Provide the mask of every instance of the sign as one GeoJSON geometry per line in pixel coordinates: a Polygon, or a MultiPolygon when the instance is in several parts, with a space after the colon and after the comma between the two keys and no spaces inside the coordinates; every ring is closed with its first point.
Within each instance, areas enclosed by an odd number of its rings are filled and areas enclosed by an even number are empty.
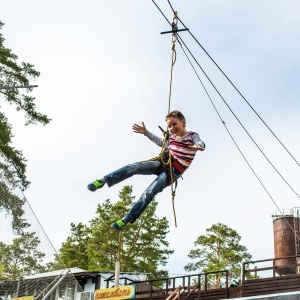
{"type": "Polygon", "coordinates": [[[12,298],[9,300],[34,300],[34,296],[25,296],[23,297],[12,298]]]}
{"type": "Polygon", "coordinates": [[[116,287],[112,288],[102,289],[95,290],[95,295],[94,300],[103,300],[101,299],[110,300],[118,300],[122,299],[135,298],[135,285],[127,285],[129,286],[124,286],[116,287]]]}

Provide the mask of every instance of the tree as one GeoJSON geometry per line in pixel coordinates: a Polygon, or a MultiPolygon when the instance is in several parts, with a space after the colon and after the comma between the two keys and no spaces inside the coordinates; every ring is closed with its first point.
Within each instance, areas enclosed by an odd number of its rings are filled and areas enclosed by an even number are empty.
{"type": "MultiPolygon", "coordinates": [[[[24,215],[23,206],[25,201],[17,196],[14,192],[15,188],[27,189],[29,182],[26,177],[26,160],[21,151],[16,149],[12,145],[12,141],[13,135],[12,130],[12,126],[9,122],[7,117],[3,111],[3,105],[1,105],[0,118],[0,213],[4,211],[12,216],[12,230],[18,235],[23,234],[23,239],[26,235],[25,230],[30,226],[23,217],[24,215]]],[[[3,87],[26,86],[30,85],[30,80],[34,80],[38,78],[40,74],[32,64],[24,62],[18,62],[18,56],[3,45],[5,40],[0,31],[0,100],[14,107],[19,111],[25,114],[25,125],[40,123],[44,125],[48,124],[51,120],[46,116],[36,111],[35,98],[30,95],[32,88],[21,89],[17,88],[9,89],[3,87]]],[[[4,24],[0,21],[0,30],[2,29],[4,24]]],[[[2,243],[2,248],[5,246],[2,243]]]]}
{"type": "MultiPolygon", "coordinates": [[[[0,87],[11,86],[27,86],[30,84],[30,80],[34,80],[40,76],[40,73],[34,69],[34,65],[24,62],[18,63],[18,56],[15,54],[3,44],[5,40],[2,34],[0,32],[0,87]]],[[[9,178],[11,182],[15,184],[18,183],[25,189],[29,184],[26,178],[26,161],[21,151],[14,148],[11,144],[13,135],[12,132],[12,127],[4,113],[0,111],[0,156],[4,161],[5,168],[7,168],[12,178],[9,178]]],[[[32,92],[32,88],[20,89],[6,89],[0,88],[0,96],[10,105],[15,106],[17,111],[22,111],[25,115],[26,121],[25,125],[40,123],[44,125],[48,124],[50,120],[47,116],[36,111],[35,98],[28,93],[32,92]]],[[[0,28],[1,30],[4,24],[0,21],[0,28]]]]}
{"type": "MultiPolygon", "coordinates": [[[[21,199],[17,196],[12,193],[4,183],[0,181],[0,212],[4,210],[4,211],[12,216],[12,228],[15,233],[20,234],[23,230],[29,226],[29,225],[25,220],[23,217],[24,213],[23,206],[25,202],[25,200],[21,199]]],[[[1,163],[0,166],[1,168],[1,163]]],[[[1,179],[1,174],[0,177],[1,179]]]]}
{"type": "MultiPolygon", "coordinates": [[[[186,271],[192,271],[201,269],[201,272],[211,272],[225,270],[229,270],[229,280],[239,280],[241,269],[241,262],[244,260],[251,260],[252,256],[247,252],[247,248],[239,243],[241,238],[236,231],[221,223],[217,223],[212,225],[210,228],[206,229],[206,235],[200,235],[194,243],[197,248],[189,252],[188,257],[196,261],[188,264],[184,267],[186,271]]],[[[220,285],[221,275],[214,275],[214,284],[220,285]]]]}
{"type": "Polygon", "coordinates": [[[34,233],[27,233],[22,234],[18,237],[13,240],[12,244],[8,245],[0,241],[0,254],[1,252],[0,261],[0,279],[15,280],[21,276],[26,275],[34,274],[36,272],[40,272],[46,269],[40,264],[45,254],[37,250],[37,248],[40,242],[34,233]]]}
{"type": "Polygon", "coordinates": [[[88,260],[87,245],[88,241],[89,233],[87,226],[81,223],[77,225],[71,222],[71,236],[67,237],[66,242],[62,244],[62,246],[59,252],[55,257],[55,261],[47,264],[48,270],[55,270],[62,269],[66,267],[65,262],[66,262],[68,268],[78,267],[84,270],[88,270],[88,260]]]}
{"type": "Polygon", "coordinates": [[[112,204],[109,199],[97,206],[96,217],[90,221],[90,226],[84,227],[81,223],[77,225],[71,224],[71,230],[72,234],[62,246],[59,252],[59,257],[63,260],[67,267],[77,267],[85,269],[89,271],[110,271],[114,270],[116,261],[120,262],[121,272],[142,272],[149,273],[148,278],[167,276],[167,271],[159,268],[164,265],[165,267],[168,257],[175,251],[168,249],[169,244],[166,239],[168,231],[168,222],[165,217],[161,219],[154,215],[158,203],[154,199],[137,221],[133,224],[129,224],[124,231],[118,232],[111,227],[111,223],[125,214],[131,208],[134,198],[131,186],[125,186],[119,193],[120,200],[116,204],[112,204]],[[75,251],[71,250],[74,246],[75,251]]]}

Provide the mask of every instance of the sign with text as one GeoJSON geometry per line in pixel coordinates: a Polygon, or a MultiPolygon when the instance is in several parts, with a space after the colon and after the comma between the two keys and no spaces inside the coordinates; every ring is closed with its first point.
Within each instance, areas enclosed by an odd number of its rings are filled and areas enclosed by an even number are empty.
{"type": "Polygon", "coordinates": [[[23,296],[25,297],[12,298],[9,300],[34,300],[34,296],[23,296]]]}
{"type": "Polygon", "coordinates": [[[127,285],[129,286],[124,286],[116,287],[112,288],[102,289],[95,290],[95,294],[94,299],[97,300],[103,300],[101,299],[110,300],[119,300],[124,299],[135,298],[135,285],[127,285]]]}

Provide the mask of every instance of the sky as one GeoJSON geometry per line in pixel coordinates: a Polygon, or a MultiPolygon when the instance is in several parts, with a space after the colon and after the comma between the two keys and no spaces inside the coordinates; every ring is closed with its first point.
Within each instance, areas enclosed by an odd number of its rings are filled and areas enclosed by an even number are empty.
{"type": "MultiPolygon", "coordinates": [[[[168,23],[152,1],[63,0],[25,1],[1,0],[1,20],[5,25],[2,31],[6,46],[19,56],[19,61],[31,62],[41,74],[37,81],[30,83],[39,85],[32,94],[36,97],[37,110],[52,119],[50,125],[25,125],[23,114],[1,103],[13,126],[13,145],[22,151],[27,160],[27,175],[31,185],[24,193],[33,211],[54,247],[58,250],[69,234],[71,222],[87,224],[95,215],[97,204],[109,199],[115,203],[118,199],[118,193],[124,185],[133,185],[133,196],[139,197],[155,176],[135,176],[115,186],[92,193],[87,190],[87,184],[127,164],[156,156],[161,150],[145,137],[132,131],[132,124],[144,122],[148,130],[158,135],[162,134],[157,126],[165,127],[164,119],[168,111],[171,59],[171,36],[160,32],[171,30],[168,23]]],[[[179,109],[185,115],[188,129],[199,133],[206,145],[206,151],[198,153],[190,168],[179,181],[175,199],[177,228],[174,223],[170,188],[166,189],[155,197],[158,201],[157,216],[166,216],[170,223],[169,246],[175,251],[166,267],[171,275],[184,274],[184,266],[191,261],[187,256],[198,236],[205,234],[206,229],[219,222],[235,229],[254,260],[274,258],[272,214],[279,209],[289,209],[299,206],[300,117],[300,34],[299,1],[293,0],[242,0],[178,0],[170,2],[190,32],[181,32],[180,36],[222,96],[221,98],[194,62],[196,69],[221,117],[221,121],[178,43],[176,47],[177,58],[174,67],[171,100],[171,110],[179,109]],[[195,40],[200,43],[263,120],[294,157],[297,162],[287,153],[240,95],[235,90],[195,40]],[[243,158],[224,127],[223,121],[239,147],[271,196],[265,191],[243,158]],[[228,107],[232,110],[256,143],[282,176],[275,171],[234,117],[228,107]]],[[[157,4],[171,23],[174,14],[167,1],[157,0],[157,4]]]]}

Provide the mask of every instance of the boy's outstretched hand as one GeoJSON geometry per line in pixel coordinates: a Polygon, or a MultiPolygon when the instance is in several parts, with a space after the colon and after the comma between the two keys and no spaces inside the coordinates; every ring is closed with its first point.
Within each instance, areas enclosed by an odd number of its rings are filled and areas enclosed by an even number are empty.
{"type": "Polygon", "coordinates": [[[133,131],[136,133],[144,134],[148,131],[147,130],[145,126],[144,122],[142,122],[142,125],[134,124],[132,127],[133,131]]]}
{"type": "Polygon", "coordinates": [[[188,147],[191,148],[198,150],[203,151],[206,149],[198,145],[192,145],[188,147]]]}

